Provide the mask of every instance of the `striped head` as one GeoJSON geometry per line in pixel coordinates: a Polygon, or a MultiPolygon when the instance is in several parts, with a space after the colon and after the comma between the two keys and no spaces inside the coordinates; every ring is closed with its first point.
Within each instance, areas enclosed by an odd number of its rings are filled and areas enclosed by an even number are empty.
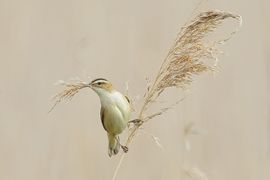
{"type": "Polygon", "coordinates": [[[103,78],[99,78],[97,79],[96,79],[89,83],[90,87],[96,92],[97,92],[97,93],[106,91],[107,92],[111,92],[113,90],[113,86],[112,85],[109,81],[103,78]]]}

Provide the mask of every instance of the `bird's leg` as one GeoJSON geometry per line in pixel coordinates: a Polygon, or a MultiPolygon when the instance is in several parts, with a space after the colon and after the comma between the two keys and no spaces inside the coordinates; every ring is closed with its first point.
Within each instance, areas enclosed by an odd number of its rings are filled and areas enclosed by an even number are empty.
{"type": "Polygon", "coordinates": [[[120,139],[118,138],[115,139],[118,141],[118,142],[124,153],[127,153],[128,151],[128,147],[123,145],[120,143],[120,139]]]}

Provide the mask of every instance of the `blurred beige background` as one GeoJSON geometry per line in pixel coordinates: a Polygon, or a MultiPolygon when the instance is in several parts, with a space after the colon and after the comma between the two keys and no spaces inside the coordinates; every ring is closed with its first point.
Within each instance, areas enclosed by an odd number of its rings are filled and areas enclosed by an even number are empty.
{"type": "MultiPolygon", "coordinates": [[[[185,23],[198,3],[198,0],[135,0],[118,0],[114,1],[104,0],[0,0],[0,64],[0,180],[106,180],[111,178],[120,156],[109,159],[107,152],[107,138],[99,119],[99,98],[91,91],[85,90],[77,95],[72,102],[59,105],[51,114],[46,114],[52,104],[50,98],[61,89],[53,84],[58,80],[66,80],[77,76],[83,79],[101,77],[110,79],[120,91],[125,91],[125,82],[129,81],[129,92],[132,97],[143,94],[145,87],[145,78],[153,76],[165,56],[181,26],[185,23]]],[[[214,76],[206,74],[197,78],[188,91],[171,90],[165,94],[169,102],[178,97],[187,96],[185,100],[173,110],[146,125],[143,130],[158,137],[164,149],[159,148],[148,135],[142,133],[137,137],[119,171],[118,180],[152,179],[165,180],[192,179],[185,176],[183,171],[197,168],[210,179],[221,180],[270,180],[270,94],[270,71],[269,54],[270,40],[269,1],[265,0],[250,1],[242,0],[210,0],[200,6],[199,10],[216,9],[226,10],[243,15],[244,22],[240,32],[221,48],[226,53],[219,58],[220,71],[214,76]],[[194,128],[204,132],[187,138],[191,147],[190,151],[185,150],[183,131],[185,125],[194,122],[194,128]]],[[[237,24],[233,23],[221,28],[225,32],[231,31],[237,24]]]]}

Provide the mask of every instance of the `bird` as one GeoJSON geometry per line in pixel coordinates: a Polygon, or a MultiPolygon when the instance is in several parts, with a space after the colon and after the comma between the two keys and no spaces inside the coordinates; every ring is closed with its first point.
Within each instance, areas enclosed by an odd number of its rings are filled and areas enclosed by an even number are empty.
{"type": "Polygon", "coordinates": [[[101,107],[100,112],[100,116],[103,127],[107,133],[108,139],[108,153],[109,157],[115,155],[119,152],[120,146],[124,152],[129,151],[127,147],[120,144],[120,140],[119,136],[126,128],[130,118],[131,112],[131,108],[130,101],[127,96],[124,95],[118,91],[114,88],[111,82],[106,79],[102,78],[97,78],[89,83],[89,87],[99,96],[101,107]]]}

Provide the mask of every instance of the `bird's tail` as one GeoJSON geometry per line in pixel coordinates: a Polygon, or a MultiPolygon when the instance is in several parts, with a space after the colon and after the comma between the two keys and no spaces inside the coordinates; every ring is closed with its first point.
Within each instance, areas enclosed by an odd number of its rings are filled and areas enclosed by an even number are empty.
{"type": "Polygon", "coordinates": [[[108,133],[108,139],[109,143],[108,148],[108,154],[111,158],[112,155],[116,155],[119,151],[120,147],[120,143],[119,136],[113,135],[108,133]]]}

